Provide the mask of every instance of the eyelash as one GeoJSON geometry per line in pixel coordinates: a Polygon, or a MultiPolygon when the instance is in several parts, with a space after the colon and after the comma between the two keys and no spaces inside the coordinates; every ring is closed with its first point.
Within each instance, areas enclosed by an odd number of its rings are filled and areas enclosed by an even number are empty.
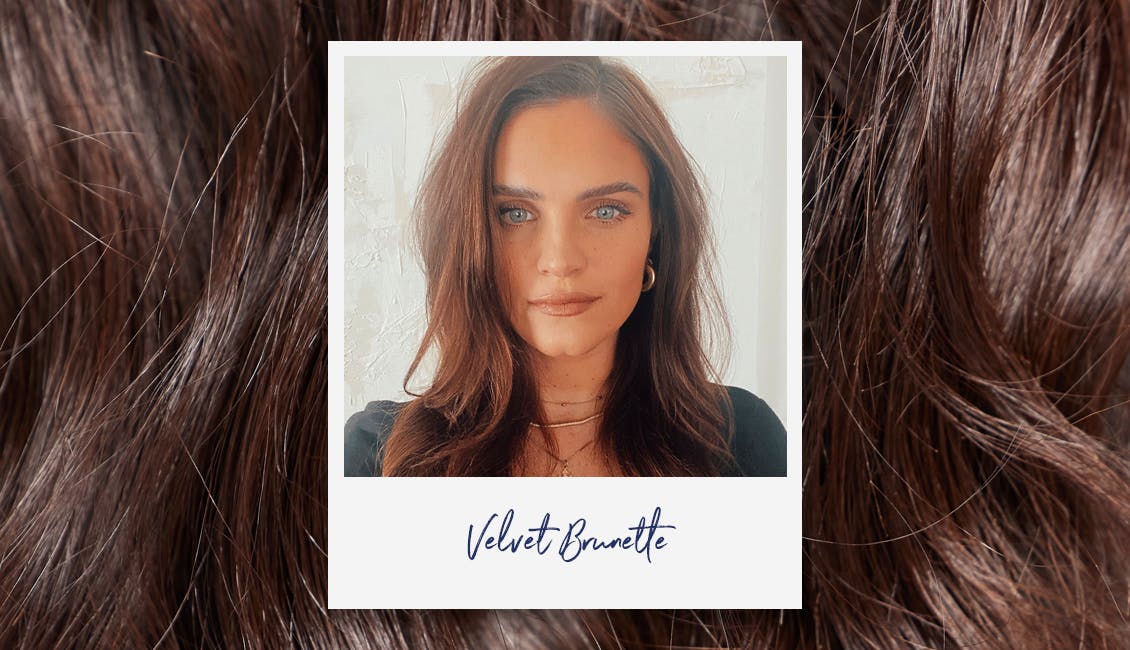
{"type": "Polygon", "coordinates": [[[618,211],[616,215],[610,219],[596,219],[603,223],[613,223],[621,221],[627,216],[631,214],[631,211],[627,209],[627,206],[619,202],[610,200],[606,200],[601,204],[594,208],[589,214],[605,208],[612,208],[618,211]]]}
{"type": "MultiPolygon", "coordinates": [[[[612,200],[605,200],[591,210],[586,214],[591,214],[602,209],[611,208],[619,213],[609,219],[595,219],[598,223],[608,224],[620,222],[625,218],[632,213],[625,204],[612,200]]],[[[517,205],[507,204],[498,205],[497,212],[497,216],[502,225],[508,228],[516,228],[532,220],[531,218],[521,222],[515,223],[510,222],[505,219],[505,214],[510,211],[519,210],[523,211],[532,215],[532,211],[517,205]]]]}

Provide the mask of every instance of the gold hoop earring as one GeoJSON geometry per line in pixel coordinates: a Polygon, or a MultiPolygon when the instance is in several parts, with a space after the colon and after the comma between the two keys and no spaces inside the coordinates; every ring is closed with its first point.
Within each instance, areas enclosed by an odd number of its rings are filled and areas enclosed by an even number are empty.
{"type": "Polygon", "coordinates": [[[654,287],[656,280],[656,274],[649,257],[645,266],[645,277],[641,292],[642,293],[649,291],[654,287]]]}

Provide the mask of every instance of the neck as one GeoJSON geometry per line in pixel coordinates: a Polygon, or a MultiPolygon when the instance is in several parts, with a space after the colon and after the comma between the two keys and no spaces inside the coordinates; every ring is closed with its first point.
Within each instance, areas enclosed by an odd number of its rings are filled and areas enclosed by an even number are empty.
{"type": "Polygon", "coordinates": [[[548,357],[540,354],[535,368],[542,407],[552,423],[560,418],[573,419],[579,414],[582,418],[602,409],[604,400],[595,398],[604,396],[613,365],[615,352],[615,341],[611,340],[580,356],[548,357]]]}
{"type": "MultiPolygon", "coordinates": [[[[548,357],[538,354],[534,369],[538,384],[542,424],[575,422],[603,412],[607,403],[607,386],[615,358],[615,341],[614,339],[585,354],[577,356],[548,357]]],[[[561,470],[561,463],[552,456],[569,459],[569,472],[588,474],[595,472],[599,475],[608,472],[601,463],[594,464],[594,455],[600,455],[599,446],[594,443],[599,431],[600,417],[582,424],[532,431],[536,439],[529,439],[529,466],[535,474],[555,474],[561,470]]]]}

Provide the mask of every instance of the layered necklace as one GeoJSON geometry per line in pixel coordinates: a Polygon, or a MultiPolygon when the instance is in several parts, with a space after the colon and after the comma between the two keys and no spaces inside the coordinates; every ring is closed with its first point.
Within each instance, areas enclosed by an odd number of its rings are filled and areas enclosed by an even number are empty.
{"type": "MultiPolygon", "coordinates": [[[[596,440],[596,436],[564,458],[558,456],[546,445],[544,440],[540,441],[545,452],[559,464],[560,470],[557,476],[568,477],[574,476],[570,471],[569,462],[591,446],[596,440]]],[[[543,429],[550,429],[571,427],[589,423],[603,415],[603,408],[592,415],[582,419],[564,422],[548,424],[542,424],[530,421],[531,426],[543,429]]],[[[550,401],[564,407],[564,406],[590,403],[603,399],[603,394],[588,400],[574,402],[550,401]]]]}

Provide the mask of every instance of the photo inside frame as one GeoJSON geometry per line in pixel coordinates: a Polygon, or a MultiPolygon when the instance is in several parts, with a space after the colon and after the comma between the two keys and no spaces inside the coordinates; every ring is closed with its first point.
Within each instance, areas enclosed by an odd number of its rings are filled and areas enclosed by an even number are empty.
{"type": "Polygon", "coordinates": [[[799,607],[799,196],[795,82],[798,46],[748,43],[733,52],[646,48],[579,46],[561,57],[532,56],[509,47],[443,46],[443,52],[408,51],[393,44],[336,44],[331,53],[331,158],[339,173],[331,179],[331,236],[340,236],[331,282],[331,329],[340,338],[342,377],[329,402],[345,406],[331,421],[331,605],[335,607],[799,607]],[[708,564],[777,585],[758,595],[739,588],[674,593],[660,586],[689,579],[708,564]],[[587,593],[585,582],[609,570],[650,589],[601,596],[587,593]],[[478,584],[481,572],[508,574],[531,590],[495,590],[478,584]],[[456,590],[419,579],[424,565],[464,578],[456,590]],[[732,507],[737,493],[760,514],[732,507]],[[397,589],[371,589],[376,576],[397,589]],[[765,551],[750,560],[750,542],[765,551]]]}

